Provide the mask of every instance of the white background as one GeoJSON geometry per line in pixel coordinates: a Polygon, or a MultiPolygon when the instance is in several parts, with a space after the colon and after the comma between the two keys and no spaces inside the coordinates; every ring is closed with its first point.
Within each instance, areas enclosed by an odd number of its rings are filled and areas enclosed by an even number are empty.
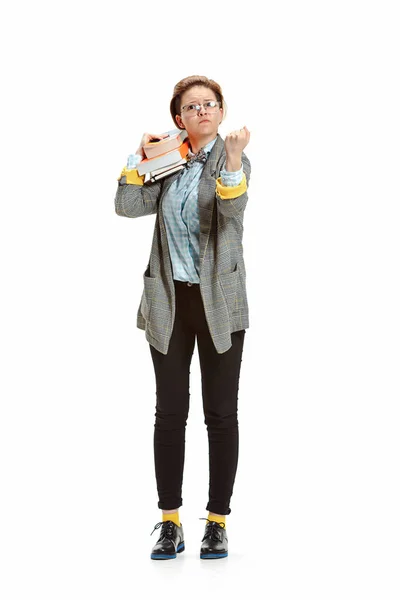
{"type": "Polygon", "coordinates": [[[400,594],[399,385],[400,294],[399,279],[399,24],[395,2],[345,1],[328,2],[212,3],[51,2],[17,3],[1,15],[2,76],[1,113],[1,335],[2,355],[0,445],[1,593],[2,599],[117,599],[173,597],[250,596],[272,599],[398,599],[400,594]],[[153,459],[155,380],[148,342],[135,324],[156,216],[132,219],[118,217],[113,210],[118,175],[145,131],[160,132],[174,127],[168,108],[175,83],[193,73],[206,75],[221,84],[229,112],[219,131],[222,136],[247,124],[252,136],[245,151],[253,166],[243,236],[250,318],[244,347],[239,396],[240,449],[238,470],[227,523],[229,558],[202,562],[199,553],[208,496],[208,450],[197,349],[193,357],[181,520],[185,531],[186,551],[170,562],[149,560],[160,530],[149,536],[159,517],[153,459]]]}

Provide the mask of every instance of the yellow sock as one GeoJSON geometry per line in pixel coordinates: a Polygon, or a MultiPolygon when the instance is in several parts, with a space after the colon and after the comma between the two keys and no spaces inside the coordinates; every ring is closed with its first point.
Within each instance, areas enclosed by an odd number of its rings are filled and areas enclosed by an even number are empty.
{"type": "Polygon", "coordinates": [[[209,512],[207,517],[210,521],[214,521],[225,524],[226,526],[226,517],[225,515],[221,516],[217,516],[213,515],[209,512]]]}
{"type": "Polygon", "coordinates": [[[177,511],[173,513],[167,513],[169,514],[162,513],[162,521],[164,522],[168,520],[170,520],[174,522],[179,528],[181,525],[179,518],[179,511],[177,511]]]}

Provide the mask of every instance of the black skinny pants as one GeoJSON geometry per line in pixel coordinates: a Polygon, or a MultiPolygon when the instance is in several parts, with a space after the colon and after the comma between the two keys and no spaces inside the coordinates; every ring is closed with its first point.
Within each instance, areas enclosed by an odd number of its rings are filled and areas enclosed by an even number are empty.
{"type": "Polygon", "coordinates": [[[210,336],[199,285],[174,280],[176,296],[176,315],[168,352],[165,356],[149,344],[154,366],[156,381],[156,405],[154,437],[154,453],[157,488],[159,498],[158,507],[165,510],[179,508],[182,504],[182,489],[185,449],[185,434],[189,408],[189,375],[196,334],[201,372],[203,408],[209,443],[209,499],[205,510],[222,515],[230,514],[231,510],[229,506],[238,464],[238,392],[240,371],[245,333],[245,329],[231,333],[232,347],[227,351],[218,355],[210,336]]]}

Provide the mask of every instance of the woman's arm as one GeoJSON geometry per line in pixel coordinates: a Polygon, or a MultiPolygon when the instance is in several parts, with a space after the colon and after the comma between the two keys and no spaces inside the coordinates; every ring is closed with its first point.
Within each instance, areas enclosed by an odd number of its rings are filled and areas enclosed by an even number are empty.
{"type": "Polygon", "coordinates": [[[236,216],[242,213],[245,209],[248,200],[247,189],[249,185],[251,170],[250,162],[244,152],[242,152],[241,160],[243,168],[243,175],[242,180],[239,185],[233,186],[227,186],[223,185],[221,176],[216,181],[216,198],[218,210],[225,216],[228,217],[236,216]]]}
{"type": "Polygon", "coordinates": [[[139,176],[136,168],[139,163],[144,158],[143,145],[155,138],[162,138],[167,134],[156,134],[144,133],[136,153],[128,156],[127,165],[123,169],[118,179],[118,187],[115,198],[115,210],[118,215],[133,218],[153,214],[157,212],[162,186],[162,180],[144,184],[145,175],[139,176]]]}
{"type": "Polygon", "coordinates": [[[145,176],[139,176],[136,167],[142,158],[139,154],[129,155],[127,163],[128,167],[124,167],[118,179],[119,183],[115,199],[115,210],[118,215],[134,218],[142,216],[157,213],[158,201],[161,189],[161,182],[157,181],[150,184],[144,185],[145,176]]]}
{"type": "Polygon", "coordinates": [[[128,170],[127,174],[121,176],[115,198],[115,211],[117,215],[134,218],[157,213],[159,199],[161,191],[162,180],[160,180],[144,185],[141,183],[128,183],[126,179],[131,180],[135,177],[139,178],[136,168],[136,175],[128,170]]]}

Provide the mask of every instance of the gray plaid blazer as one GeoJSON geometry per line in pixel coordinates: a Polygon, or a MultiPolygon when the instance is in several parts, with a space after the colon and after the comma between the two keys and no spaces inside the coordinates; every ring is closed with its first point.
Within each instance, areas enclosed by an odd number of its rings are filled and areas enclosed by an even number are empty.
{"type": "MultiPolygon", "coordinates": [[[[246,274],[242,247],[243,217],[248,198],[247,191],[235,199],[223,200],[216,194],[216,181],[226,158],[224,141],[218,133],[217,139],[205,164],[199,184],[198,200],[200,224],[200,289],[210,333],[217,352],[221,354],[231,348],[231,332],[249,328],[249,313],[246,290],[246,274]]],[[[157,214],[149,262],[143,274],[143,290],[137,314],[137,328],[144,330],[147,341],[163,354],[167,354],[175,317],[175,290],[166,230],[161,208],[164,197],[172,182],[179,176],[179,171],[166,178],[145,185],[125,184],[126,178],[122,176],[115,198],[115,210],[118,215],[133,218],[157,214]]],[[[251,167],[247,156],[242,152],[243,169],[249,186],[251,167]]]]}

